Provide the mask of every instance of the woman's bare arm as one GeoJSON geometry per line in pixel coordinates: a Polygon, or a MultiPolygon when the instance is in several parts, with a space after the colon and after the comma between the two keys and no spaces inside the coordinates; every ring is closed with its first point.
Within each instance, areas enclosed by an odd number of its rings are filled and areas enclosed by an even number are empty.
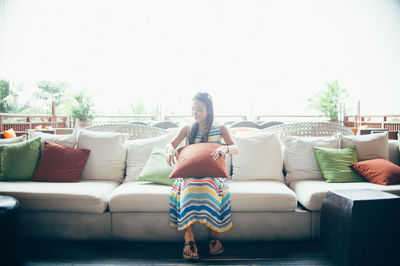
{"type": "MultiPolygon", "coordinates": [[[[230,133],[228,129],[223,125],[220,128],[221,134],[225,142],[228,146],[232,145],[236,145],[235,144],[232,139],[230,135],[230,133]]],[[[232,150],[231,154],[236,154],[238,153],[237,150],[232,150]]]]}
{"type": "Polygon", "coordinates": [[[172,145],[175,150],[177,147],[187,135],[188,131],[190,126],[189,125],[185,125],[187,126],[182,127],[179,132],[176,136],[171,142],[172,145]]]}

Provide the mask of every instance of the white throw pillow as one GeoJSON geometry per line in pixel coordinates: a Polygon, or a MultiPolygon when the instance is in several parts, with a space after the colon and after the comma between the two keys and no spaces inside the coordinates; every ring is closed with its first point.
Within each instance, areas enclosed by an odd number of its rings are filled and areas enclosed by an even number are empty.
{"type": "Polygon", "coordinates": [[[157,146],[163,148],[170,142],[171,142],[178,133],[179,132],[172,132],[162,136],[152,138],[133,140],[127,140],[127,152],[126,169],[126,173],[125,182],[133,181],[137,181],[139,175],[146,163],[148,159],[151,154],[153,147],[157,146]]]}
{"type": "Polygon", "coordinates": [[[281,141],[284,146],[283,158],[284,162],[284,167],[286,171],[286,183],[289,184],[293,181],[301,179],[306,180],[324,180],[312,147],[314,146],[339,149],[339,136],[319,137],[310,137],[288,136],[281,136],[281,141]]]}
{"type": "Polygon", "coordinates": [[[388,144],[388,136],[387,132],[381,133],[362,135],[350,136],[341,135],[341,148],[344,148],[355,145],[356,146],[357,156],[358,161],[362,161],[379,158],[383,158],[388,159],[389,157],[388,144]]]}
{"type": "Polygon", "coordinates": [[[2,139],[0,139],[0,143],[1,145],[4,144],[10,144],[14,143],[23,142],[26,140],[26,135],[21,135],[23,136],[19,136],[14,138],[2,139]]]}
{"type": "Polygon", "coordinates": [[[279,137],[273,133],[264,133],[255,134],[248,136],[231,136],[238,149],[238,154],[232,156],[232,167],[233,169],[232,180],[257,180],[261,179],[268,180],[274,180],[283,181],[283,175],[282,170],[283,166],[283,162],[279,137]]]}
{"type": "Polygon", "coordinates": [[[41,138],[42,146],[41,148],[43,149],[44,142],[46,141],[54,143],[72,148],[75,148],[77,140],[77,136],[78,134],[76,130],[74,130],[72,134],[65,134],[59,135],[47,133],[32,131],[30,131],[29,136],[30,140],[31,139],[39,137],[41,138]]]}
{"type": "Polygon", "coordinates": [[[129,136],[128,134],[104,132],[94,132],[83,130],[79,132],[77,147],[79,149],[88,149],[91,151],[85,166],[81,175],[81,179],[92,180],[108,180],[121,182],[123,180],[125,167],[126,155],[126,141],[129,136]]]}

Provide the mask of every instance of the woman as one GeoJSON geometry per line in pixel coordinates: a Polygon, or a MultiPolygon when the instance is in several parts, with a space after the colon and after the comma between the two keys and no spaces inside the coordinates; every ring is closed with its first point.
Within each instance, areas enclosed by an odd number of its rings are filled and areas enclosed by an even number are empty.
{"type": "MultiPolygon", "coordinates": [[[[201,223],[208,227],[210,232],[209,250],[210,254],[219,254],[223,253],[223,246],[218,238],[218,234],[230,230],[232,226],[231,217],[230,194],[227,182],[224,178],[216,177],[203,177],[201,178],[187,177],[185,178],[177,178],[172,186],[170,194],[170,226],[175,228],[179,231],[185,231],[184,240],[183,257],[187,259],[198,259],[198,253],[192,228],[192,224],[197,223],[201,223]]],[[[221,143],[222,138],[227,145],[221,146],[214,151],[212,155],[215,160],[220,156],[224,156],[228,153],[236,155],[238,151],[232,140],[228,130],[224,125],[213,125],[214,111],[212,99],[208,93],[203,93],[199,92],[194,96],[192,104],[192,114],[195,120],[194,124],[183,127],[172,141],[166,147],[168,164],[174,163],[177,156],[176,148],[186,136],[186,145],[202,142],[208,142],[221,143]]]]}

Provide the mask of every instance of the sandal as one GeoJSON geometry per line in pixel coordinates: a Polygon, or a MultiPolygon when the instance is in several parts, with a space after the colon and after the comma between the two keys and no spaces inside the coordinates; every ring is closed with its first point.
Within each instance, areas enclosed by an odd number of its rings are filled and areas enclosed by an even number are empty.
{"type": "Polygon", "coordinates": [[[190,249],[194,254],[195,250],[195,243],[194,241],[191,241],[184,243],[183,250],[183,258],[186,259],[191,260],[195,260],[199,259],[199,258],[198,254],[197,256],[190,256],[189,254],[185,253],[185,246],[189,245],[190,247],[190,249]]]}
{"type": "MultiPolygon", "coordinates": [[[[220,249],[217,250],[212,252],[210,248],[209,253],[212,255],[216,255],[221,254],[225,251],[224,250],[221,242],[221,246],[220,249]]],[[[210,243],[212,247],[213,248],[214,248],[219,240],[216,238],[210,238],[209,244],[210,243]]]]}

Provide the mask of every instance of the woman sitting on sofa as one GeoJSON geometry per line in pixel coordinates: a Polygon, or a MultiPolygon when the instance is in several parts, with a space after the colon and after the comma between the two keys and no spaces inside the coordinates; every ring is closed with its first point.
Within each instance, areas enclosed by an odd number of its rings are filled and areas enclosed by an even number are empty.
{"type": "MultiPolygon", "coordinates": [[[[186,259],[198,259],[198,253],[192,228],[192,223],[201,223],[208,227],[210,232],[209,250],[210,254],[219,254],[223,253],[223,247],[221,243],[218,239],[218,233],[226,232],[231,229],[232,225],[229,187],[225,178],[213,177],[205,177],[199,178],[188,177],[184,178],[177,178],[172,186],[170,194],[170,226],[175,228],[179,231],[185,230],[184,239],[183,257],[186,259]]],[[[183,127],[174,139],[166,147],[168,164],[175,163],[174,159],[177,155],[176,148],[186,136],[186,145],[203,142],[208,142],[221,143],[222,137],[227,145],[217,148],[211,156],[216,159],[220,156],[225,156],[226,153],[237,154],[237,149],[232,140],[228,130],[224,125],[213,125],[214,108],[211,96],[207,93],[198,92],[194,97],[192,104],[192,114],[195,120],[194,124],[183,127]]]]}

